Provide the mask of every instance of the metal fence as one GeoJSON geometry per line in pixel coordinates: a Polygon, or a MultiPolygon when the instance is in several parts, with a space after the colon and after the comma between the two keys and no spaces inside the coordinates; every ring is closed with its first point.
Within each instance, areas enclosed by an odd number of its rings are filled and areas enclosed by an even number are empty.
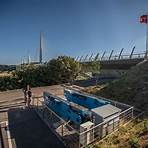
{"type": "Polygon", "coordinates": [[[103,61],[118,60],[124,60],[139,59],[144,59],[146,55],[146,53],[144,52],[140,53],[136,53],[132,54],[132,57],[131,54],[124,55],[120,55],[120,57],[118,53],[118,55],[110,56],[110,55],[102,57],[96,59],[95,57],[87,58],[83,59],[79,59],[80,62],[84,62],[99,61],[103,61]]]}
{"type": "MultiPolygon", "coordinates": [[[[84,130],[83,132],[79,132],[79,130],[70,125],[70,121],[67,122],[65,121],[54,112],[51,110],[44,104],[43,99],[42,97],[38,97],[33,99],[33,105],[36,111],[41,118],[48,126],[66,146],[66,147],[73,148],[82,148],[95,143],[95,142],[100,140],[116,130],[118,130],[119,126],[120,126],[130,121],[133,117],[133,107],[129,106],[131,107],[128,106],[128,108],[123,110],[119,115],[114,117],[110,120],[106,122],[103,122],[99,124],[94,126],[88,130],[84,130]]],[[[121,103],[115,102],[116,106],[121,106],[121,103]]],[[[122,104],[123,106],[126,104],[122,104]]]]}
{"type": "Polygon", "coordinates": [[[133,54],[131,58],[130,55],[121,55],[120,59],[119,56],[119,55],[112,56],[111,59],[108,55],[108,58],[106,55],[103,59],[102,57],[102,60],[121,60],[126,59],[124,60],[131,59],[135,59],[144,58],[145,57],[145,53],[136,53],[138,54],[133,54]]]}
{"type": "Polygon", "coordinates": [[[78,148],[79,146],[79,135],[78,131],[71,126],[69,124],[70,121],[66,122],[48,107],[44,104],[43,99],[44,98],[38,97],[33,99],[33,105],[35,110],[41,118],[52,131],[66,146],[72,148],[70,147],[78,148]]]}
{"type": "Polygon", "coordinates": [[[120,113],[120,115],[106,122],[103,122],[86,131],[85,131],[79,135],[80,139],[79,143],[79,147],[85,147],[90,144],[94,144],[95,142],[100,140],[102,139],[113,132],[119,129],[119,125],[120,126],[124,124],[130,122],[133,117],[133,107],[130,107],[130,108],[120,113]]]}

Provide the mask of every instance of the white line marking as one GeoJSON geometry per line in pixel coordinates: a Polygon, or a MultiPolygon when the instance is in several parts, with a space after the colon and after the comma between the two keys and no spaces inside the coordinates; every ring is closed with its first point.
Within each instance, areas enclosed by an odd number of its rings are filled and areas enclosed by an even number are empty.
{"type": "Polygon", "coordinates": [[[7,131],[6,129],[8,141],[9,148],[12,148],[12,144],[10,132],[8,122],[7,120],[6,123],[7,131]]]}
{"type": "Polygon", "coordinates": [[[7,121],[8,120],[0,122],[0,124],[6,123],[7,121]]]}

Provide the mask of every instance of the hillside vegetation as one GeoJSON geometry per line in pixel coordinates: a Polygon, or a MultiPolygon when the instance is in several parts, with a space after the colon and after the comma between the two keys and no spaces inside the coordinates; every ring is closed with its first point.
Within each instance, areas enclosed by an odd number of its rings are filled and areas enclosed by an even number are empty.
{"type": "Polygon", "coordinates": [[[3,72],[3,75],[0,75],[0,91],[3,91],[13,89],[18,89],[24,87],[28,84],[32,87],[46,86],[49,85],[67,83],[67,82],[72,83],[78,76],[80,80],[81,79],[85,79],[88,78],[87,73],[90,72],[94,74],[99,72],[100,68],[99,62],[98,61],[94,61],[87,63],[81,63],[68,56],[59,56],[58,58],[52,59],[48,62],[41,65],[28,64],[20,65],[19,65],[17,69],[12,72],[8,75],[8,74],[3,72]]]}
{"type": "Polygon", "coordinates": [[[0,77],[0,90],[3,91],[13,89],[18,89],[24,87],[28,84],[32,87],[44,86],[49,85],[63,83],[69,82],[73,81],[78,74],[80,70],[80,64],[72,58],[65,56],[59,56],[58,58],[50,60],[49,62],[42,65],[34,65],[32,64],[20,65],[20,68],[12,72],[12,75],[7,75],[0,77]]]}
{"type": "Polygon", "coordinates": [[[148,112],[148,61],[144,61],[144,62],[139,64],[136,66],[132,68],[120,79],[112,82],[100,88],[100,86],[91,88],[87,88],[86,91],[108,98],[126,103],[134,106],[145,111],[146,115],[148,112]]]}
{"type": "Polygon", "coordinates": [[[148,120],[146,119],[142,120],[138,120],[134,121],[129,124],[125,126],[122,126],[118,129],[120,130],[116,132],[104,139],[94,146],[97,148],[148,148],[148,120]]]}
{"type": "Polygon", "coordinates": [[[112,135],[111,135],[99,143],[96,147],[105,148],[134,148],[148,148],[148,61],[143,61],[145,62],[140,63],[136,66],[132,68],[120,79],[112,82],[102,87],[98,86],[86,88],[86,90],[85,91],[108,98],[129,104],[134,106],[144,111],[144,116],[137,120],[130,123],[129,125],[121,127],[118,132],[116,132],[112,135]]]}

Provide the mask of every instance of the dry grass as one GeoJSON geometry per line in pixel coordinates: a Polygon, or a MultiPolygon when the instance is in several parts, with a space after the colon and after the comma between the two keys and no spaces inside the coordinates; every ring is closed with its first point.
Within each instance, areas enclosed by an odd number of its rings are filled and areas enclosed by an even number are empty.
{"type": "Polygon", "coordinates": [[[0,77],[11,76],[13,74],[11,72],[5,71],[4,72],[0,72],[0,77]]]}
{"type": "Polygon", "coordinates": [[[138,119],[125,126],[120,127],[118,132],[116,132],[113,134],[109,136],[102,141],[96,144],[94,147],[103,148],[135,148],[147,148],[148,146],[148,119],[140,120],[138,119]]]}

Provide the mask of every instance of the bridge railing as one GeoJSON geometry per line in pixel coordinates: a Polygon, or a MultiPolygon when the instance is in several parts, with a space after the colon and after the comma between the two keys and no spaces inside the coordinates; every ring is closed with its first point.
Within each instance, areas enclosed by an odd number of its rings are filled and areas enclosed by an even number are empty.
{"type": "Polygon", "coordinates": [[[98,57],[96,60],[96,57],[82,59],[82,57],[80,61],[79,59],[78,61],[83,62],[98,61],[103,61],[118,60],[125,60],[123,59],[127,60],[130,59],[128,60],[133,59],[144,59],[146,53],[144,52],[140,53],[128,54],[124,55],[120,54],[118,55],[110,56],[98,57]]]}

